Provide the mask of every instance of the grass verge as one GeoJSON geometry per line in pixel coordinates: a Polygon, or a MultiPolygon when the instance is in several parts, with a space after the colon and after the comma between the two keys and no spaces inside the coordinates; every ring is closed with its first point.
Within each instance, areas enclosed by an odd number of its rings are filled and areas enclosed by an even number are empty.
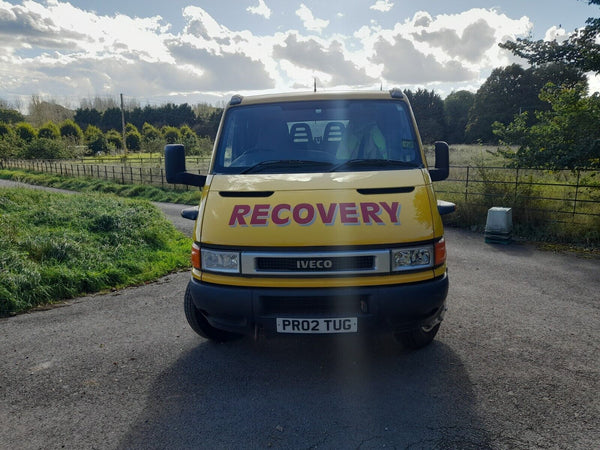
{"type": "Polygon", "coordinates": [[[7,188],[0,190],[0,280],[0,316],[8,316],[38,306],[86,294],[150,281],[178,269],[189,267],[190,240],[174,228],[154,206],[147,201],[121,198],[114,196],[92,194],[72,195],[51,193],[23,188],[7,188]]]}
{"type": "Polygon", "coordinates": [[[141,198],[153,201],[186,204],[198,204],[199,202],[201,191],[197,189],[189,190],[180,190],[164,189],[155,186],[124,184],[120,184],[100,179],[90,178],[82,178],[64,177],[59,175],[38,173],[21,170],[14,170],[2,169],[0,172],[0,178],[29,184],[46,186],[82,192],[98,192],[115,194],[122,197],[130,197],[141,198]]]}

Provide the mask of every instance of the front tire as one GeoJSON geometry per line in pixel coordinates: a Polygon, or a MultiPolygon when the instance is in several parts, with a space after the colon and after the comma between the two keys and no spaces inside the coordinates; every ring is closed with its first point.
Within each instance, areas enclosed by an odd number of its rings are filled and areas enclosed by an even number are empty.
{"type": "Polygon", "coordinates": [[[187,321],[191,328],[199,335],[209,340],[217,342],[226,342],[238,339],[242,337],[242,335],[215,328],[209,324],[205,316],[194,305],[189,285],[185,292],[184,301],[184,310],[187,321]]]}
{"type": "Polygon", "coordinates": [[[409,350],[416,350],[424,347],[430,344],[436,336],[441,324],[439,323],[429,329],[424,327],[408,332],[398,332],[394,333],[394,336],[397,341],[403,345],[403,347],[409,350]]]}

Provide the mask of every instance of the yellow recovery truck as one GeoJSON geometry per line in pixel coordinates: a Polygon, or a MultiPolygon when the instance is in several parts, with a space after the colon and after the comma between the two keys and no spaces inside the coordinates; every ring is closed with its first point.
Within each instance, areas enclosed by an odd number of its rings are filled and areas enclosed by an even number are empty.
{"type": "Polygon", "coordinates": [[[420,348],[432,342],[443,318],[448,287],[444,233],[440,215],[455,210],[452,203],[437,201],[431,182],[448,178],[448,144],[436,142],[436,168],[428,168],[413,114],[404,93],[396,89],[386,92],[303,93],[232,98],[223,113],[207,176],[186,172],[184,148],[180,144],[165,146],[167,182],[203,187],[199,207],[181,212],[183,216],[195,220],[192,254],[192,274],[184,299],[185,314],[192,329],[205,338],[223,342],[244,335],[355,333],[389,331],[407,348],[420,348]]]}

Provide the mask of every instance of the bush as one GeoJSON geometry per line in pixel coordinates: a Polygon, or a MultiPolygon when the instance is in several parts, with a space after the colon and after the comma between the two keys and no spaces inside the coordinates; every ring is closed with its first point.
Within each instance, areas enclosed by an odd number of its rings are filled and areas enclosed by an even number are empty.
{"type": "Polygon", "coordinates": [[[60,135],[64,138],[69,139],[77,144],[83,142],[83,133],[81,129],[78,124],[76,124],[73,120],[67,119],[61,123],[59,128],[60,130],[60,135]]]}
{"type": "Polygon", "coordinates": [[[138,133],[139,133],[139,131],[136,126],[130,123],[127,123],[125,127],[125,130],[126,134],[131,132],[138,133]]]}
{"type": "Polygon", "coordinates": [[[152,153],[161,153],[166,143],[162,135],[158,129],[152,125],[146,122],[142,128],[142,145],[145,152],[152,153]]]}
{"type": "Polygon", "coordinates": [[[116,149],[122,149],[123,145],[122,144],[122,138],[121,134],[117,131],[113,129],[107,132],[106,135],[107,142],[109,147],[116,149]]]}
{"type": "Polygon", "coordinates": [[[20,147],[19,146],[21,143],[17,138],[15,134],[10,129],[10,133],[0,137],[0,159],[6,159],[10,158],[17,157],[20,151],[20,147]]]}
{"type": "Polygon", "coordinates": [[[176,127],[170,126],[166,126],[162,128],[162,132],[163,136],[168,144],[173,144],[180,143],[181,141],[181,135],[180,131],[176,127]]]}
{"type": "Polygon", "coordinates": [[[25,159],[58,159],[65,158],[69,156],[64,145],[61,141],[55,139],[41,138],[34,138],[25,148],[22,155],[25,159]]]}
{"type": "Polygon", "coordinates": [[[142,138],[140,133],[136,131],[131,131],[126,134],[126,145],[128,150],[135,151],[140,151],[141,149],[141,144],[142,138]]]}
{"type": "Polygon", "coordinates": [[[108,144],[106,138],[102,132],[98,127],[90,125],[86,128],[85,137],[86,143],[91,154],[97,154],[101,152],[106,152],[108,149],[108,144]]]}
{"type": "Polygon", "coordinates": [[[38,137],[48,139],[58,139],[60,136],[60,130],[58,126],[54,123],[49,121],[41,127],[38,131],[38,137]]]}
{"type": "Polygon", "coordinates": [[[12,129],[7,123],[1,122],[0,123],[0,138],[2,138],[10,136],[14,136],[14,133],[12,129]]]}
{"type": "Polygon", "coordinates": [[[32,141],[37,135],[35,128],[30,124],[25,122],[21,122],[15,125],[15,132],[20,139],[28,143],[32,141]]]}

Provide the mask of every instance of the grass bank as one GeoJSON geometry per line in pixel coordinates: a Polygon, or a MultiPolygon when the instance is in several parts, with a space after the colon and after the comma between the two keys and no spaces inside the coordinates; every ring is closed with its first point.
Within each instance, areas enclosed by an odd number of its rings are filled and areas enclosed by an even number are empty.
{"type": "Polygon", "coordinates": [[[0,189],[0,299],[0,316],[7,316],[38,306],[81,295],[150,281],[178,269],[189,266],[190,240],[175,229],[153,205],[146,201],[94,194],[69,195],[17,188],[0,189]]]}
{"type": "Polygon", "coordinates": [[[10,170],[4,169],[0,171],[0,178],[36,185],[46,186],[82,192],[97,192],[115,194],[122,197],[132,197],[146,199],[152,201],[186,204],[198,204],[200,197],[200,189],[180,190],[164,189],[155,186],[124,184],[120,184],[105,180],[93,178],[80,178],[66,177],[58,175],[39,173],[22,170],[10,170]]]}

